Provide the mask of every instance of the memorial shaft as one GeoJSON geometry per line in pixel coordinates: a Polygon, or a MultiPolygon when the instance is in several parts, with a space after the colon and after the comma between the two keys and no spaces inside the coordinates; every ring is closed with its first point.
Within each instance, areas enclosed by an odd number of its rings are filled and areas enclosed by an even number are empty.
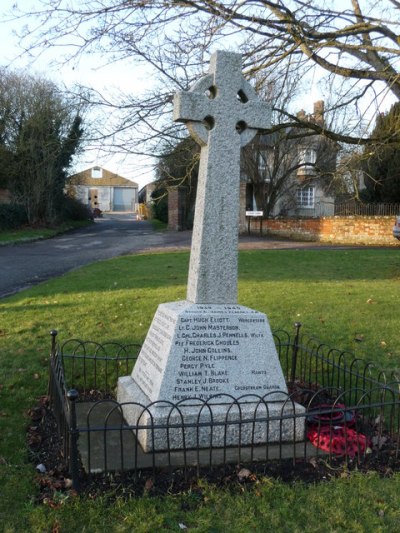
{"type": "Polygon", "coordinates": [[[218,125],[210,133],[210,143],[202,147],[198,181],[197,197],[189,271],[189,277],[187,293],[187,300],[196,303],[237,303],[237,258],[240,172],[240,140],[238,134],[233,140],[226,136],[220,136],[217,142],[212,142],[211,137],[218,135],[218,125]]]}
{"type": "Polygon", "coordinates": [[[200,164],[188,283],[187,300],[193,303],[222,304],[235,304],[237,300],[237,259],[239,216],[240,172],[240,149],[254,137],[258,129],[269,127],[270,108],[258,98],[250,84],[243,77],[241,71],[241,54],[225,52],[217,52],[211,57],[209,74],[203,77],[189,92],[176,95],[174,103],[174,120],[186,123],[191,134],[201,146],[200,164]]]}

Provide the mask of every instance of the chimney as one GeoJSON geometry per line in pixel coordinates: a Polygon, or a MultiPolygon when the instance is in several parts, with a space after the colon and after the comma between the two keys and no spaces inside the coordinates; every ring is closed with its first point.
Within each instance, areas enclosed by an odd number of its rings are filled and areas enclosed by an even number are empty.
{"type": "Polygon", "coordinates": [[[318,101],[314,102],[314,109],[313,118],[315,123],[319,125],[324,125],[324,103],[323,99],[318,101]]]}
{"type": "Polygon", "coordinates": [[[306,117],[306,114],[304,110],[302,108],[297,114],[297,118],[302,121],[304,121],[306,117]]]}

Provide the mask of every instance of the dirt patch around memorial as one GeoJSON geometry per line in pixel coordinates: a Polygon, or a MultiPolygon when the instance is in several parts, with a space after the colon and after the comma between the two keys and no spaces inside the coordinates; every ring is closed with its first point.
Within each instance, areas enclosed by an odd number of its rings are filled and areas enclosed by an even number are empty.
{"type": "MultiPolygon", "coordinates": [[[[227,465],[197,470],[196,468],[180,469],[141,470],[135,474],[130,472],[121,473],[86,475],[82,469],[80,479],[80,494],[91,499],[105,495],[109,498],[124,497],[139,497],[145,495],[154,495],[179,494],[189,491],[201,494],[204,481],[218,488],[240,493],[244,488],[257,490],[257,486],[268,478],[273,478],[286,483],[307,483],[326,482],[333,478],[351,476],[351,471],[366,472],[374,471],[387,478],[400,470],[400,457],[396,457],[396,442],[386,437],[383,447],[372,449],[359,463],[356,457],[345,460],[341,457],[314,457],[294,461],[290,459],[245,465],[227,465]]],[[[62,505],[66,499],[77,496],[63,456],[63,442],[59,435],[56,421],[49,405],[48,397],[41,397],[36,406],[29,410],[30,422],[27,429],[27,445],[30,459],[37,471],[36,479],[39,489],[38,503],[56,507],[62,505]]]]}

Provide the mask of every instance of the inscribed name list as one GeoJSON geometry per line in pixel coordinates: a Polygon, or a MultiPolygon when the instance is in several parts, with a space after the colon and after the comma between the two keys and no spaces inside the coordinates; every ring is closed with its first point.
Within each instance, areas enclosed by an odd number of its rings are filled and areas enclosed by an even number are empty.
{"type": "Polygon", "coordinates": [[[131,375],[151,402],[163,398],[175,402],[192,397],[207,399],[216,394],[230,394],[236,398],[246,394],[256,394],[260,397],[272,392],[287,392],[286,386],[275,348],[270,329],[265,315],[257,311],[238,305],[219,305],[193,304],[186,301],[159,305],[137,363],[131,375]]]}

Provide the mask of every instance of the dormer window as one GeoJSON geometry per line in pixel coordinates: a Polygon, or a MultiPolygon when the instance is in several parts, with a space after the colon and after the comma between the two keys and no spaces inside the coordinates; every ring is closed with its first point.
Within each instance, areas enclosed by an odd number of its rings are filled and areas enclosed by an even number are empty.
{"type": "Polygon", "coordinates": [[[300,151],[299,164],[303,166],[300,167],[305,171],[307,171],[314,170],[316,161],[316,150],[311,148],[307,148],[300,151]]]}
{"type": "Polygon", "coordinates": [[[92,178],[102,178],[103,174],[103,169],[100,167],[97,166],[92,168],[92,178]]]}

